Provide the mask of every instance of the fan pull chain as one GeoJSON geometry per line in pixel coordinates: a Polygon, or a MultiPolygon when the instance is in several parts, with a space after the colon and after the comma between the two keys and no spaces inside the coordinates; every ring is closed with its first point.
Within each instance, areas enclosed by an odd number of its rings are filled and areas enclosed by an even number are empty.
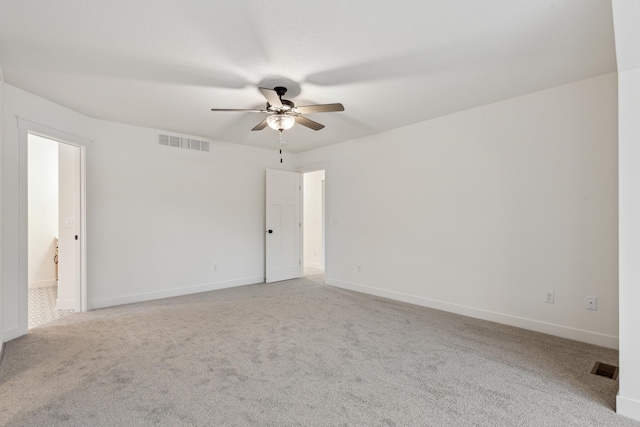
{"type": "Polygon", "coordinates": [[[279,140],[280,144],[280,151],[279,149],[280,155],[280,163],[283,163],[282,154],[282,130],[280,130],[279,140]]]}

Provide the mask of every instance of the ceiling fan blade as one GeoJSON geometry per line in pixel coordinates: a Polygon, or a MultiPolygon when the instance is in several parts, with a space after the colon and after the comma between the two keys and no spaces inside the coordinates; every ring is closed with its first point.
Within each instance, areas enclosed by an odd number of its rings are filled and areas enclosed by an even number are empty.
{"type": "Polygon", "coordinates": [[[220,112],[249,112],[260,113],[264,113],[268,112],[266,110],[252,109],[222,109],[212,108],[211,111],[220,112]]]}
{"type": "Polygon", "coordinates": [[[306,118],[307,117],[300,116],[296,116],[295,119],[297,123],[304,126],[314,130],[316,131],[320,130],[325,127],[325,126],[321,124],[306,118]]]}
{"type": "Polygon", "coordinates": [[[271,89],[265,88],[260,87],[259,89],[270,105],[275,107],[280,108],[282,107],[282,103],[279,96],[278,95],[275,90],[271,89]]]}
{"type": "Polygon", "coordinates": [[[344,111],[344,106],[340,103],[334,103],[332,104],[325,104],[317,105],[301,106],[295,107],[294,111],[301,114],[315,113],[344,111]]]}
{"type": "Polygon", "coordinates": [[[259,131],[265,128],[267,125],[268,124],[266,119],[262,121],[251,130],[254,131],[259,131]]]}

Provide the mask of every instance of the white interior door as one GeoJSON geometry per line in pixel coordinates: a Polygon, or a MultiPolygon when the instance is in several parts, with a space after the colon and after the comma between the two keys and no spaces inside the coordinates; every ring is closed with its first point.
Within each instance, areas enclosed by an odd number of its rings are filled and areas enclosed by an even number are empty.
{"type": "Polygon", "coordinates": [[[266,283],[302,277],[301,215],[301,174],[293,172],[267,169],[266,174],[266,283]]]}
{"type": "Polygon", "coordinates": [[[80,240],[81,201],[80,194],[81,190],[80,179],[80,147],[60,142],[58,148],[59,174],[58,178],[59,186],[59,223],[58,292],[57,309],[72,309],[76,311],[81,311],[80,284],[80,240]]]}

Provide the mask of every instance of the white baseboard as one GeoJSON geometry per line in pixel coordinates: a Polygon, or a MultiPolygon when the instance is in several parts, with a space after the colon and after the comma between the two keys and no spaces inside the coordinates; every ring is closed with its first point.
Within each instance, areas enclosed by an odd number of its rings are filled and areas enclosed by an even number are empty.
{"type": "Polygon", "coordinates": [[[616,398],[616,412],[620,415],[636,420],[640,421],[640,401],[624,397],[618,394],[616,398]]]}
{"type": "Polygon", "coordinates": [[[90,310],[140,302],[173,297],[211,291],[240,286],[263,283],[265,279],[264,276],[251,277],[227,281],[176,288],[161,291],[135,294],[121,297],[90,301],[88,305],[90,310]]]}
{"type": "Polygon", "coordinates": [[[49,280],[37,281],[29,282],[27,287],[32,288],[40,288],[57,286],[58,284],[57,280],[53,279],[49,280]]]}
{"type": "Polygon", "coordinates": [[[58,299],[57,302],[57,309],[62,310],[75,310],[76,306],[75,305],[75,301],[73,300],[62,300],[58,299]]]}
{"type": "Polygon", "coordinates": [[[619,345],[618,337],[598,333],[529,319],[467,306],[401,293],[333,279],[326,279],[325,283],[329,285],[358,292],[364,293],[444,311],[521,328],[609,348],[618,349],[619,345]]]}

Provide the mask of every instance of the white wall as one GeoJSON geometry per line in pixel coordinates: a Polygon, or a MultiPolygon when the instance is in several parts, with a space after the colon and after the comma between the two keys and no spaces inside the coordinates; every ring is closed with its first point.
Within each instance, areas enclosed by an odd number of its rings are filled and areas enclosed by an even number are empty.
{"type": "Polygon", "coordinates": [[[324,169],[320,171],[310,172],[303,175],[304,182],[303,205],[303,238],[304,242],[303,253],[303,257],[305,266],[321,269],[324,269],[323,254],[323,235],[322,231],[323,223],[322,200],[322,190],[325,174],[324,169]]]}
{"type": "Polygon", "coordinates": [[[264,278],[264,252],[265,168],[280,168],[278,160],[271,151],[224,143],[213,143],[209,153],[157,146],[156,131],[107,122],[96,122],[96,148],[91,150],[89,175],[90,213],[89,228],[90,298],[92,308],[151,298],[162,297],[242,284],[262,282],[264,278]]]}
{"type": "MultiPolygon", "coordinates": [[[[1,173],[0,171],[0,306],[3,312],[0,316],[0,357],[2,356],[4,339],[4,300],[3,287],[4,269],[2,260],[4,259],[3,244],[4,238],[4,211],[3,204],[4,194],[4,167],[1,173]]],[[[4,81],[2,67],[0,62],[0,165],[3,165],[4,139],[4,81]]]]}
{"type": "Polygon", "coordinates": [[[640,420],[640,341],[638,337],[638,325],[640,325],[640,311],[637,304],[640,299],[640,201],[640,121],[640,30],[638,23],[640,19],[640,4],[634,0],[615,0],[613,4],[614,20],[619,77],[619,198],[620,224],[619,228],[620,280],[619,286],[620,298],[620,362],[619,391],[617,399],[617,412],[633,419],[640,420]]]}
{"type": "Polygon", "coordinates": [[[94,148],[87,148],[87,188],[88,304],[92,308],[264,281],[264,197],[266,168],[293,168],[289,157],[282,166],[273,151],[213,141],[210,153],[157,146],[155,130],[92,119],[6,84],[4,120],[15,124],[4,128],[5,146],[3,165],[4,178],[3,197],[4,296],[3,305],[5,341],[26,332],[20,320],[24,318],[20,281],[19,252],[16,248],[20,247],[19,133],[15,123],[15,116],[94,141],[94,148]]]}
{"type": "Polygon", "coordinates": [[[396,130],[300,154],[296,159],[297,166],[327,162],[327,259],[329,284],[612,347],[617,347],[618,317],[617,268],[617,112],[616,73],[612,73],[431,120],[396,130]],[[585,296],[598,296],[598,311],[585,311],[585,296]],[[542,302],[546,289],[555,291],[555,305],[542,302]]]}
{"type": "Polygon", "coordinates": [[[57,309],[76,309],[76,293],[79,282],[80,247],[79,240],[75,240],[75,236],[80,234],[80,208],[79,203],[80,181],[80,148],[69,144],[59,143],[59,173],[56,178],[59,184],[59,220],[58,224],[59,236],[59,275],[57,305],[57,309]]]}
{"type": "Polygon", "coordinates": [[[620,296],[620,387],[617,401],[618,413],[640,420],[640,339],[638,339],[638,325],[640,325],[640,311],[637,306],[640,299],[640,216],[640,143],[640,79],[640,69],[622,72],[619,76],[620,115],[619,162],[620,173],[619,177],[620,193],[620,282],[619,286],[620,296]]]}
{"type": "Polygon", "coordinates": [[[58,143],[35,135],[30,135],[28,145],[28,161],[29,165],[28,178],[29,191],[28,196],[29,211],[28,216],[29,271],[28,275],[29,287],[57,286],[54,259],[56,246],[54,241],[58,235],[58,143]]]}

